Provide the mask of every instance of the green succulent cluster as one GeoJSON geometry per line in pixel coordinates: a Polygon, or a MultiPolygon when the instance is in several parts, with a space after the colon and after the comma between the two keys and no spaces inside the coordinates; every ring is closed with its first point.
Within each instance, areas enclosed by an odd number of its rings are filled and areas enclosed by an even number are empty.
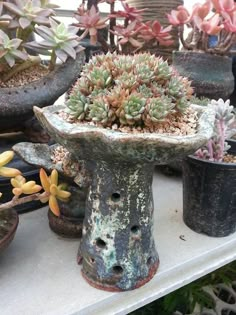
{"type": "MultiPolygon", "coordinates": [[[[27,48],[30,48],[38,53],[50,56],[50,69],[54,69],[57,57],[64,63],[68,57],[75,59],[77,54],[81,49],[79,42],[79,37],[76,35],[78,31],[78,27],[71,26],[67,27],[62,23],[56,21],[54,8],[59,7],[53,4],[48,0],[8,0],[4,1],[0,0],[0,74],[12,71],[12,75],[15,73],[25,69],[27,62],[30,66],[31,57],[28,52],[27,48]],[[36,41],[28,42],[34,33],[37,33],[41,39],[37,43],[36,41]]],[[[3,80],[3,74],[0,79],[3,80]]],[[[8,74],[6,78],[10,78],[8,74]]]]}
{"type": "Polygon", "coordinates": [[[127,125],[144,127],[154,125],[165,120],[169,115],[183,114],[189,105],[189,100],[192,94],[192,89],[188,80],[178,75],[167,62],[162,59],[148,53],[132,55],[122,55],[107,53],[109,54],[95,56],[84,67],[80,77],[74,86],[67,102],[68,109],[70,114],[79,120],[91,121],[102,124],[104,127],[109,126],[115,123],[119,126],[127,125]]]}

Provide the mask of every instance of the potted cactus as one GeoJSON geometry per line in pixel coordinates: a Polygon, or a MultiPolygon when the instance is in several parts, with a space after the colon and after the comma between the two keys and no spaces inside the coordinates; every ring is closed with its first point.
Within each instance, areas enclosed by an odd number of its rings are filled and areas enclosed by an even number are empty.
{"type": "Polygon", "coordinates": [[[216,112],[214,127],[214,133],[212,137],[206,145],[196,151],[195,155],[188,156],[183,165],[183,214],[184,222],[194,231],[216,237],[226,236],[236,231],[236,197],[235,193],[236,189],[236,155],[235,149],[231,151],[226,139],[236,133],[235,122],[236,124],[236,117],[232,107],[229,103],[229,100],[225,102],[220,98],[218,101],[212,100],[210,105],[216,112]]]}
{"type": "Polygon", "coordinates": [[[82,48],[79,44],[79,38],[76,34],[79,29],[73,26],[66,27],[63,23],[56,22],[54,7],[58,7],[45,0],[37,0],[33,1],[24,0],[20,1],[0,1],[0,112],[0,132],[22,129],[22,126],[27,119],[33,115],[32,107],[37,104],[40,107],[51,104],[61,95],[67,90],[77,77],[84,59],[83,54],[79,54],[82,48]],[[49,62],[48,67],[42,65],[39,56],[30,56],[31,51],[42,54],[49,56],[49,62]],[[37,42],[29,42],[31,34],[37,34],[41,39],[37,42]],[[63,63],[59,66],[56,66],[57,59],[63,63]]]}
{"type": "Polygon", "coordinates": [[[170,23],[174,26],[178,28],[179,36],[184,50],[173,52],[173,65],[178,70],[181,75],[189,77],[195,90],[196,96],[204,96],[213,99],[223,98],[225,100],[230,96],[234,88],[234,78],[232,72],[232,59],[226,56],[233,45],[236,37],[235,32],[236,32],[235,17],[236,8],[234,0],[210,0],[203,3],[198,3],[194,4],[191,13],[183,6],[179,6],[176,10],[172,10],[168,16],[170,23]],[[189,32],[187,37],[184,36],[184,30],[189,32]],[[211,41],[212,37],[214,37],[214,41],[211,41]]]}
{"type": "Polygon", "coordinates": [[[66,105],[56,105],[42,109],[35,107],[36,116],[52,137],[78,159],[86,160],[87,169],[93,171],[86,201],[83,235],[77,260],[82,261],[82,274],[89,283],[98,288],[110,291],[121,291],[139,288],[153,277],[159,265],[159,259],[152,234],[154,210],[152,192],[152,181],[154,165],[163,163],[194,151],[206,142],[211,135],[214,115],[211,109],[195,106],[188,106],[188,100],[192,91],[188,80],[177,75],[171,67],[161,59],[149,54],[122,55],[107,53],[109,54],[95,56],[84,67],[80,77],[73,88],[66,105]]]}

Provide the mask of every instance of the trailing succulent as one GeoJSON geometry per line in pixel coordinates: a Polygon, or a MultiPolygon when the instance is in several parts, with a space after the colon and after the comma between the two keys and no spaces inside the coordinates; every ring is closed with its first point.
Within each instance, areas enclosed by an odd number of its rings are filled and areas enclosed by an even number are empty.
{"type": "Polygon", "coordinates": [[[236,133],[236,114],[233,107],[228,99],[225,103],[222,99],[217,100],[212,100],[208,106],[211,106],[215,112],[214,133],[212,137],[205,146],[199,149],[195,154],[198,158],[205,159],[212,161],[218,161],[218,162],[222,161],[225,154],[230,147],[225,139],[228,139],[236,133]]]}
{"type": "Polygon", "coordinates": [[[157,124],[163,121],[171,115],[176,115],[183,114],[189,105],[188,101],[192,94],[192,89],[188,80],[176,74],[172,68],[167,62],[162,59],[148,53],[137,54],[133,55],[119,55],[115,53],[108,53],[105,55],[98,55],[93,57],[84,67],[80,77],[74,86],[67,102],[68,112],[75,118],[81,121],[92,121],[95,123],[101,124],[105,127],[109,127],[113,124],[120,126],[128,125],[136,127],[138,126],[143,127],[157,124]]]}

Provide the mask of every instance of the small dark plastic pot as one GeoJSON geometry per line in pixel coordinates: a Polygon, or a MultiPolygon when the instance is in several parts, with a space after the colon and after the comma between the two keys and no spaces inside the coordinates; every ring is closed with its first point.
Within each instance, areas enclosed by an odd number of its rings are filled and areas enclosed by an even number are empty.
{"type": "Polygon", "coordinates": [[[222,237],[227,236],[236,231],[236,164],[232,163],[221,163],[202,160],[192,156],[188,156],[184,161],[183,166],[183,218],[186,225],[196,232],[206,234],[209,236],[218,237],[222,237]]]}

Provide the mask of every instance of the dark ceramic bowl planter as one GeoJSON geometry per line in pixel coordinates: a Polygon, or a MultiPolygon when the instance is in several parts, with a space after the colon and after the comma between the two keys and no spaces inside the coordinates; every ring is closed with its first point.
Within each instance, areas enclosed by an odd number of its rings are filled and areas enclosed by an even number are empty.
{"type": "Polygon", "coordinates": [[[67,183],[67,191],[71,191],[71,199],[67,202],[59,202],[60,211],[61,213],[60,217],[55,216],[50,210],[48,210],[49,226],[53,231],[61,236],[69,238],[80,238],[82,234],[82,228],[85,210],[85,202],[87,193],[88,179],[88,174],[84,175],[80,174],[79,178],[77,179],[83,187],[76,185],[73,178],[78,174],[73,169],[80,169],[81,174],[82,173],[81,163],[75,162],[70,164],[70,170],[66,171],[66,170],[61,163],[52,163],[51,157],[58,144],[56,144],[49,146],[45,144],[36,144],[24,142],[15,145],[13,149],[24,161],[31,165],[37,166],[37,168],[42,167],[46,170],[51,172],[54,168],[60,173],[60,182],[67,183]],[[82,177],[86,175],[86,178],[82,177]]]}
{"type": "Polygon", "coordinates": [[[80,72],[82,64],[84,63],[84,52],[78,53],[77,60],[68,59],[66,63],[62,64],[43,78],[26,85],[12,88],[0,88],[0,132],[15,130],[22,130],[24,122],[33,116],[33,106],[43,107],[52,104],[64,93],[65,93],[77,78],[80,72]]]}
{"type": "Polygon", "coordinates": [[[198,97],[206,97],[212,99],[217,99],[221,98],[225,100],[229,98],[234,89],[234,77],[232,71],[232,59],[226,56],[221,56],[202,52],[188,51],[174,51],[173,54],[173,64],[174,68],[178,71],[181,76],[188,77],[192,82],[192,86],[194,87],[194,91],[198,97]]]}
{"type": "Polygon", "coordinates": [[[183,218],[186,225],[196,232],[206,234],[209,236],[218,237],[228,236],[236,231],[236,163],[211,162],[206,160],[201,160],[193,156],[188,156],[183,164],[183,218]]]}
{"type": "Polygon", "coordinates": [[[138,288],[150,280],[155,274],[159,264],[159,259],[153,236],[153,215],[154,209],[152,191],[152,182],[154,165],[164,163],[194,151],[204,143],[212,135],[212,125],[215,115],[210,111],[201,107],[194,107],[201,112],[197,134],[190,136],[171,136],[156,134],[135,134],[123,133],[99,127],[82,124],[71,124],[65,121],[56,114],[63,106],[52,106],[44,109],[35,108],[36,116],[52,137],[70,152],[79,159],[85,160],[93,170],[92,177],[87,196],[82,240],[79,253],[83,259],[82,274],[89,283],[98,288],[110,291],[123,291],[138,288]]]}
{"type": "Polygon", "coordinates": [[[17,214],[15,210],[13,209],[8,209],[0,211],[0,253],[7,247],[9,246],[15,235],[16,230],[18,225],[19,219],[17,214]]]}

